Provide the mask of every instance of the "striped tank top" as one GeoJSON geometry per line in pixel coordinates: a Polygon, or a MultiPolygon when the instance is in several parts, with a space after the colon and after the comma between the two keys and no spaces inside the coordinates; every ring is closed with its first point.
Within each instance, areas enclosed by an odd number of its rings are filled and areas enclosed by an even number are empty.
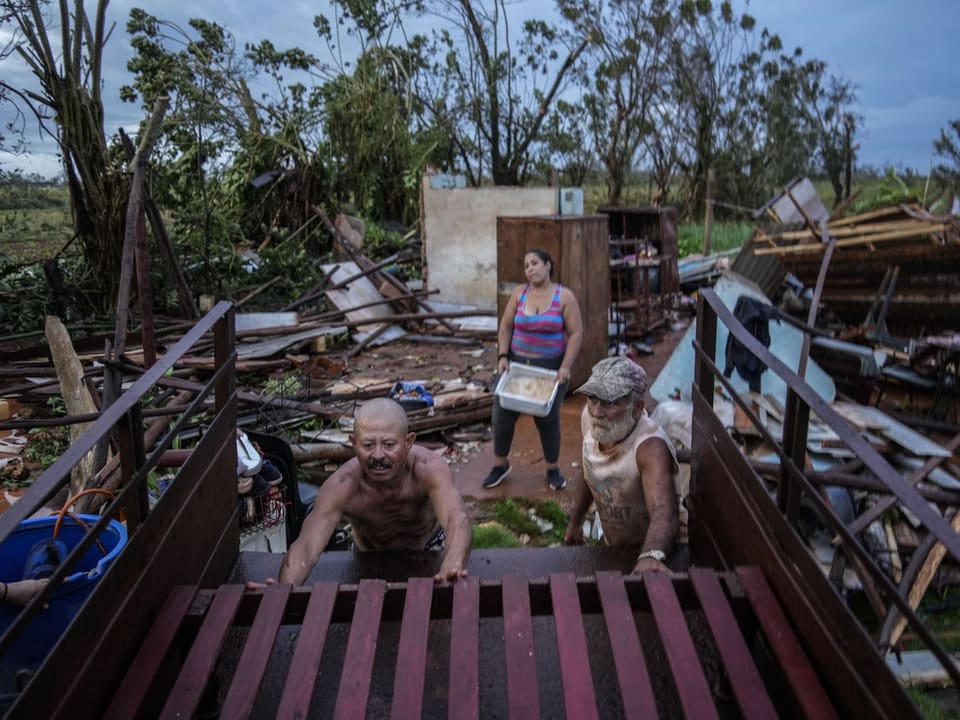
{"type": "Polygon", "coordinates": [[[530,285],[528,284],[518,299],[510,348],[511,354],[528,358],[555,358],[562,357],[566,350],[566,342],[561,304],[561,285],[557,283],[551,304],[547,310],[541,314],[529,315],[524,312],[530,285]]]}

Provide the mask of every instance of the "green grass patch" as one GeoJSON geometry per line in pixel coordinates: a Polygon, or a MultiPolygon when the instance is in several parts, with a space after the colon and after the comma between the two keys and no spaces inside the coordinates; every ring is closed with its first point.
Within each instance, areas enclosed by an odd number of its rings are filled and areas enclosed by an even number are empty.
{"type": "MultiPolygon", "coordinates": [[[[740,222],[717,223],[713,224],[711,235],[711,253],[717,253],[741,247],[749,238],[755,226],[753,222],[739,221],[740,222]]],[[[700,223],[689,223],[678,226],[678,251],[680,259],[692,254],[702,253],[704,249],[704,225],[700,223]]]]}
{"type": "Polygon", "coordinates": [[[520,547],[520,543],[517,537],[508,529],[496,523],[488,523],[483,525],[475,525],[472,530],[473,546],[474,549],[513,548],[520,547]]]}
{"type": "Polygon", "coordinates": [[[497,502],[495,516],[496,521],[516,532],[525,533],[532,535],[539,533],[540,529],[536,522],[527,514],[525,504],[519,499],[510,498],[497,502]]]}
{"type": "Polygon", "coordinates": [[[547,546],[556,544],[562,540],[568,518],[560,505],[554,501],[535,501],[522,498],[508,498],[496,502],[494,520],[517,535],[524,534],[530,537],[530,546],[547,546]]]}
{"type": "MultiPolygon", "coordinates": [[[[920,689],[907,686],[906,691],[920,711],[921,715],[928,720],[960,720],[960,712],[954,709],[949,708],[940,703],[935,696],[926,693],[920,689]]],[[[951,690],[951,692],[956,692],[956,690],[951,690]]]]}

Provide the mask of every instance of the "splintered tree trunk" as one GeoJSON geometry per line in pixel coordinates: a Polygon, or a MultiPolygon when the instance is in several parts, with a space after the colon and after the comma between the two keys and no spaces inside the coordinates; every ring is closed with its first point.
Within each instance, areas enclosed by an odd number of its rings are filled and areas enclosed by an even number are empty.
{"type": "MultiPolygon", "coordinates": [[[[74,349],[69,334],[59,318],[47,316],[45,333],[60,385],[62,395],[68,415],[81,415],[95,413],[98,409],[85,383],[82,365],[74,349]]],[[[71,470],[70,491],[72,496],[84,488],[87,481],[92,475],[94,459],[92,450],[71,470]]],[[[70,424],[70,437],[72,442],[87,430],[90,423],[70,424]]]]}
{"type": "Polygon", "coordinates": [[[18,38],[14,50],[24,59],[39,83],[40,92],[29,91],[34,112],[56,118],[57,138],[62,152],[77,236],[82,246],[87,268],[87,285],[103,310],[109,308],[116,294],[118,268],[122,245],[126,182],[122,172],[111,159],[104,130],[101,90],[103,52],[107,37],[106,18],[107,0],[98,0],[94,13],[88,14],[83,3],[64,0],[55,3],[27,0],[8,14],[18,38]],[[54,5],[58,11],[44,17],[49,5],[54,5]]]}

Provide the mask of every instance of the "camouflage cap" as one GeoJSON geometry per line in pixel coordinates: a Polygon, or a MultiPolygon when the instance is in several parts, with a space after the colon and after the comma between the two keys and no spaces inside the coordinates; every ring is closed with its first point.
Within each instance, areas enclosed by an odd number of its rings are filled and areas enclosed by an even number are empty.
{"type": "Polygon", "coordinates": [[[645,393],[647,385],[647,378],[645,369],[625,356],[617,356],[603,359],[594,365],[589,379],[579,388],[574,391],[595,397],[605,402],[614,402],[626,396],[632,392],[636,392],[641,396],[645,393]]]}

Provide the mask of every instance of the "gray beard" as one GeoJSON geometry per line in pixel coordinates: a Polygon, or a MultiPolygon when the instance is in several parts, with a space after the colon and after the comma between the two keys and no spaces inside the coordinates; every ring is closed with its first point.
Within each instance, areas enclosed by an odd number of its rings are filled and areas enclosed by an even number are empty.
{"type": "Polygon", "coordinates": [[[619,443],[628,436],[636,425],[636,420],[633,416],[632,412],[627,412],[622,415],[620,419],[614,421],[602,420],[593,418],[591,430],[596,441],[601,445],[611,445],[619,443]]]}

